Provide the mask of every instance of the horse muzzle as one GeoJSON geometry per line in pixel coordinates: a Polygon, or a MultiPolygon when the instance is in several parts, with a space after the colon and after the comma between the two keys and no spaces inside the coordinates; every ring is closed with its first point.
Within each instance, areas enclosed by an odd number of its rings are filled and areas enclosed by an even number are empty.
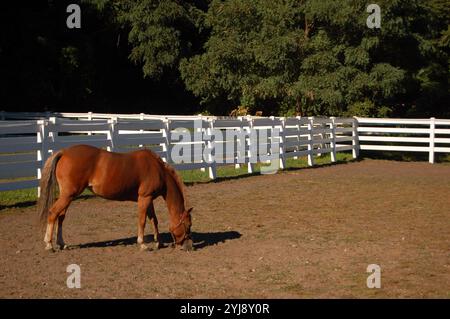
{"type": "Polygon", "coordinates": [[[188,251],[192,251],[194,250],[193,243],[192,239],[190,238],[186,238],[188,239],[185,239],[183,243],[181,248],[183,249],[181,250],[188,251]]]}

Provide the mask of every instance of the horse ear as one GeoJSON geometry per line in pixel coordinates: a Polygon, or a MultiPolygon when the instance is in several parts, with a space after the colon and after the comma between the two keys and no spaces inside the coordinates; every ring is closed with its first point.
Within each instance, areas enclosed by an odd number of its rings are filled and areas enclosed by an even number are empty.
{"type": "Polygon", "coordinates": [[[190,215],[191,211],[192,213],[193,207],[189,208],[187,211],[190,215]]]}

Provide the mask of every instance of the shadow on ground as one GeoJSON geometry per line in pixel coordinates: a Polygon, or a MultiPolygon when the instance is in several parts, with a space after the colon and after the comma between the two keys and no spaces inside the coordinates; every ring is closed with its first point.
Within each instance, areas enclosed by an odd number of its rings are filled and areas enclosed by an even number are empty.
{"type": "MultiPolygon", "coordinates": [[[[361,158],[365,158],[382,160],[386,160],[404,162],[427,162],[429,158],[427,157],[429,156],[428,152],[406,152],[384,151],[362,151],[360,154],[361,158]]],[[[435,163],[450,163],[450,155],[443,153],[435,153],[435,163]]]]}
{"type": "MultiPolygon", "coordinates": [[[[220,243],[226,242],[226,241],[240,238],[242,236],[239,232],[235,231],[227,231],[225,232],[208,232],[206,233],[192,232],[192,236],[194,243],[195,249],[200,249],[220,243]]],[[[105,241],[95,242],[76,245],[70,245],[68,249],[100,248],[119,246],[123,246],[136,245],[137,237],[127,237],[129,238],[124,238],[105,241]]],[[[168,248],[173,241],[170,233],[161,233],[161,240],[163,248],[168,248]]],[[[153,235],[146,235],[144,241],[147,243],[151,243],[153,240],[153,235]]]]}
{"type": "Polygon", "coordinates": [[[24,208],[29,207],[35,205],[36,205],[36,201],[23,201],[25,202],[13,203],[15,204],[0,205],[0,211],[5,209],[16,208],[24,208]]]}

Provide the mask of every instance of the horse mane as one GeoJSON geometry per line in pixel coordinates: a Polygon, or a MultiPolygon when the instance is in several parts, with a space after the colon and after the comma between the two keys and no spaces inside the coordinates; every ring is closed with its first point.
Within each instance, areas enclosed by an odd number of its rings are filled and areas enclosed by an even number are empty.
{"type": "Polygon", "coordinates": [[[180,192],[183,202],[183,204],[186,208],[186,198],[184,190],[184,184],[181,179],[179,175],[174,168],[167,163],[163,161],[161,157],[156,154],[156,153],[149,149],[145,150],[150,153],[159,163],[164,170],[166,174],[169,174],[173,179],[180,192]]]}
{"type": "Polygon", "coordinates": [[[171,166],[165,162],[163,162],[165,168],[167,173],[173,178],[177,186],[178,187],[182,197],[184,206],[186,207],[185,195],[184,190],[184,184],[181,179],[179,175],[172,166],[171,166]]]}

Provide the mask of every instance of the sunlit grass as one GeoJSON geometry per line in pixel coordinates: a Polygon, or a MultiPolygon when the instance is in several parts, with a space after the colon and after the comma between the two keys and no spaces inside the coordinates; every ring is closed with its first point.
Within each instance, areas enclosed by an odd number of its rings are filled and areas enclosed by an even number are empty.
{"type": "Polygon", "coordinates": [[[23,189],[11,191],[8,191],[0,192],[0,208],[3,206],[12,206],[20,203],[24,203],[35,202],[37,198],[37,189],[35,188],[32,188],[28,189],[23,189]]]}
{"type": "MultiPolygon", "coordinates": [[[[5,208],[17,206],[26,206],[35,204],[37,200],[37,188],[30,188],[28,189],[24,189],[9,191],[0,192],[0,209],[5,208]]],[[[87,188],[81,195],[92,195],[92,191],[91,193],[87,188]]]]}
{"type": "MultiPolygon", "coordinates": [[[[234,163],[229,165],[219,166],[217,169],[217,176],[219,180],[227,178],[249,175],[248,171],[247,164],[241,164],[239,168],[235,168],[234,163]]],[[[198,170],[181,171],[179,172],[185,183],[191,183],[208,182],[209,180],[208,168],[204,171],[198,170]]],[[[286,168],[288,169],[303,168],[308,167],[307,157],[306,156],[296,159],[290,158],[286,160],[286,168]]],[[[319,156],[314,157],[314,165],[322,165],[331,163],[331,158],[330,154],[319,156]]],[[[353,159],[351,153],[337,153],[336,158],[337,162],[346,162],[353,159]]],[[[258,163],[253,166],[253,174],[260,174],[262,164],[258,163]]]]}

